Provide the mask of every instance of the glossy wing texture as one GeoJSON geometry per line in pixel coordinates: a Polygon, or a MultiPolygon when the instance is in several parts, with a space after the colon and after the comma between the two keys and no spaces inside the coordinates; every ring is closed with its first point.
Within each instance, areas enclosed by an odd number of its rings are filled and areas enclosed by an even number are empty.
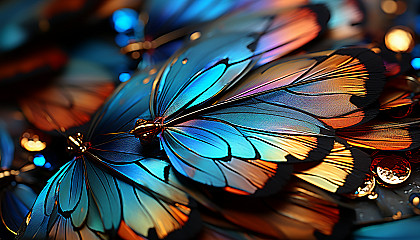
{"type": "Polygon", "coordinates": [[[261,39],[258,41],[255,53],[262,55],[257,64],[259,66],[285,55],[301,47],[310,41],[316,38],[319,34],[325,30],[329,17],[329,12],[327,8],[322,5],[312,5],[296,7],[299,3],[295,2],[278,1],[278,7],[275,1],[262,3],[258,2],[251,6],[255,10],[245,11],[240,11],[237,13],[226,16],[207,27],[202,32],[203,37],[209,36],[211,37],[223,33],[246,32],[261,35],[261,39]],[[282,6],[282,4],[289,4],[294,6],[282,6]],[[254,8],[263,8],[258,11],[254,8]]]}
{"type": "Polygon", "coordinates": [[[265,185],[267,181],[265,176],[262,183],[257,185],[251,181],[252,185],[247,184],[251,179],[258,179],[261,172],[268,170],[272,172],[268,177],[272,177],[276,173],[276,183],[271,186],[279,189],[284,183],[290,170],[290,166],[283,164],[278,166],[274,163],[292,163],[322,160],[333,147],[334,132],[319,121],[304,112],[255,98],[250,100],[224,106],[220,109],[214,108],[197,116],[193,119],[174,124],[169,122],[160,137],[164,149],[175,168],[183,174],[197,181],[220,187],[230,187],[251,193],[265,185]],[[256,170],[250,171],[243,167],[250,164],[256,165],[247,167],[256,170]]]}
{"type": "Polygon", "coordinates": [[[91,122],[90,127],[86,136],[86,140],[91,143],[91,151],[102,159],[110,163],[122,163],[135,162],[147,156],[157,152],[147,147],[143,147],[138,140],[128,132],[133,128],[137,118],[150,119],[149,104],[150,94],[154,79],[156,76],[158,67],[144,69],[139,72],[128,81],[120,85],[118,88],[98,112],[91,122]]]}
{"type": "MultiPolygon", "coordinates": [[[[156,73],[156,69],[149,69],[141,72],[126,83],[122,84],[98,112],[91,122],[91,126],[83,141],[87,150],[64,166],[50,180],[39,196],[27,218],[26,222],[21,226],[19,238],[26,239],[52,238],[57,239],[113,239],[118,236],[127,239],[163,239],[172,236],[194,234],[197,228],[197,220],[190,220],[194,214],[193,204],[186,193],[173,185],[167,175],[169,168],[168,163],[159,160],[146,158],[144,154],[153,154],[155,145],[143,147],[140,142],[128,133],[138,116],[148,110],[148,104],[152,79],[156,73]],[[194,222],[190,228],[190,222],[194,222]]],[[[149,114],[145,113],[146,119],[149,114]]]]}
{"type": "Polygon", "coordinates": [[[344,209],[330,196],[318,188],[303,182],[295,179],[292,183],[287,186],[281,194],[277,194],[270,197],[261,199],[243,198],[234,197],[219,199],[217,207],[213,211],[222,215],[224,219],[235,225],[247,230],[246,232],[253,233],[257,235],[263,236],[263,239],[318,239],[322,236],[329,236],[334,239],[338,239],[347,234],[351,225],[348,221],[346,227],[342,228],[340,233],[334,230],[335,226],[345,223],[348,216],[342,213],[349,212],[349,209],[344,209]]]}
{"type": "Polygon", "coordinates": [[[329,154],[321,161],[314,166],[314,164],[296,164],[293,175],[325,190],[341,194],[346,193],[354,193],[357,189],[357,188],[363,184],[364,180],[370,173],[369,168],[370,168],[371,160],[370,156],[362,151],[354,147],[350,147],[343,139],[336,139],[334,143],[334,147],[329,154]]]}
{"type": "Polygon", "coordinates": [[[373,120],[367,123],[357,127],[338,131],[337,134],[348,141],[352,145],[365,148],[384,150],[408,150],[418,148],[420,145],[420,132],[419,128],[420,120],[418,117],[412,117],[408,118],[387,120],[373,120]]]}
{"type": "Polygon", "coordinates": [[[34,92],[19,100],[21,108],[28,120],[40,129],[48,131],[57,129],[64,131],[72,127],[81,125],[89,121],[94,112],[99,108],[114,89],[114,85],[111,77],[107,71],[95,63],[79,60],[72,60],[66,67],[65,71],[56,81],[58,82],[34,92]]]}
{"type": "Polygon", "coordinates": [[[5,186],[0,193],[0,215],[2,222],[7,228],[10,232],[16,233],[32,206],[37,196],[33,189],[28,186],[24,184],[19,184],[11,185],[5,186]]]}
{"type": "Polygon", "coordinates": [[[233,100],[259,94],[263,92],[273,91],[268,101],[279,103],[305,111],[315,116],[334,128],[340,128],[349,127],[372,118],[371,114],[376,112],[368,110],[362,110],[377,100],[385,82],[384,72],[385,70],[379,56],[366,49],[350,48],[304,55],[290,60],[273,63],[259,69],[253,74],[243,80],[218,101],[233,100]]]}
{"type": "Polygon", "coordinates": [[[253,56],[252,44],[258,39],[254,36],[248,36],[248,34],[225,34],[195,44],[185,49],[175,56],[171,58],[163,68],[155,84],[152,94],[153,98],[151,102],[151,112],[154,117],[160,117],[167,118],[177,114],[182,109],[186,109],[204,104],[221,91],[226,88],[238,79],[249,68],[252,63],[251,57],[253,56]]]}
{"type": "Polygon", "coordinates": [[[111,175],[107,170],[92,163],[90,159],[83,157],[74,159],[61,168],[50,180],[38,198],[22,226],[18,236],[19,239],[106,239],[118,236],[135,236],[139,239],[162,239],[175,232],[186,224],[192,211],[190,205],[190,201],[186,194],[157,176],[162,176],[167,164],[159,160],[149,159],[142,162],[141,167],[136,169],[143,182],[151,183],[146,187],[135,182],[127,182],[117,177],[115,173],[111,175]]]}

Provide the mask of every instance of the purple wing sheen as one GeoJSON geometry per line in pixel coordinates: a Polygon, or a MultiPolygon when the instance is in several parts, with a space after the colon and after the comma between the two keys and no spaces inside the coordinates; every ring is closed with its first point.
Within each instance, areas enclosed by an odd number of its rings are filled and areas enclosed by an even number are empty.
{"type": "Polygon", "coordinates": [[[248,12],[239,12],[222,18],[203,30],[202,36],[213,36],[221,33],[238,32],[247,32],[261,35],[255,50],[257,54],[262,55],[257,64],[259,66],[290,53],[314,39],[325,30],[329,17],[329,10],[323,5],[314,5],[298,6],[292,3],[295,6],[274,6],[266,7],[261,2],[261,9],[248,12]]]}
{"type": "Polygon", "coordinates": [[[239,83],[220,99],[219,102],[230,101],[251,96],[257,96],[265,92],[273,92],[264,97],[267,101],[274,102],[303,110],[313,115],[334,127],[340,128],[352,126],[371,118],[375,111],[363,110],[378,99],[385,81],[383,64],[377,55],[366,49],[350,48],[304,55],[287,61],[275,62],[259,69],[239,83]]]}

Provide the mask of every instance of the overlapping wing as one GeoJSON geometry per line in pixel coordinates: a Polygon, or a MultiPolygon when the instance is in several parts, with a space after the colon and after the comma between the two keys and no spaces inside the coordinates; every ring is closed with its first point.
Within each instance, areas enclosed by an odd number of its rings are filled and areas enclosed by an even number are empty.
{"type": "Polygon", "coordinates": [[[185,27],[189,27],[215,19],[223,15],[233,11],[252,1],[248,0],[233,1],[231,0],[221,2],[219,1],[206,1],[202,0],[196,1],[187,0],[177,1],[158,0],[158,1],[147,1],[143,9],[143,14],[147,14],[145,21],[144,35],[148,38],[156,38],[180,28],[185,27]]]}
{"type": "Polygon", "coordinates": [[[124,163],[135,162],[157,152],[149,147],[143,147],[138,140],[133,135],[129,133],[134,126],[136,119],[140,118],[147,119],[151,118],[149,110],[149,106],[150,94],[154,79],[157,73],[158,66],[154,66],[140,71],[128,81],[120,85],[94,117],[85,138],[91,145],[91,152],[110,163],[124,163]]]}
{"type": "Polygon", "coordinates": [[[222,108],[204,112],[192,119],[173,124],[169,123],[160,136],[161,142],[171,162],[177,171],[197,181],[219,187],[224,187],[229,191],[238,190],[244,194],[251,194],[267,185],[277,190],[281,188],[287,180],[291,170],[290,163],[313,161],[320,161],[329,153],[333,146],[334,131],[327,127],[321,122],[304,112],[285,106],[255,98],[246,101],[228,105],[222,108]],[[278,165],[277,163],[288,163],[278,165]]]}
{"type": "Polygon", "coordinates": [[[250,6],[254,9],[262,8],[258,10],[240,11],[235,14],[228,15],[213,23],[202,31],[203,37],[217,35],[223,33],[246,32],[261,35],[260,39],[256,45],[256,53],[262,55],[256,65],[259,66],[281,57],[299,48],[319,36],[325,30],[329,17],[329,10],[323,5],[311,5],[299,6],[304,4],[298,1],[289,2],[281,1],[262,1],[250,6]]]}
{"type": "Polygon", "coordinates": [[[235,81],[249,68],[252,62],[253,50],[252,44],[258,39],[254,36],[248,36],[248,33],[220,35],[197,43],[185,49],[168,61],[162,69],[158,78],[154,85],[151,102],[151,112],[154,117],[162,117],[167,118],[178,113],[178,112],[207,102],[218,93],[225,89],[235,81]]]}
{"type": "Polygon", "coordinates": [[[102,167],[94,164],[90,158],[82,157],[71,161],[61,168],[50,180],[37,199],[22,225],[18,235],[18,239],[43,239],[47,238],[60,239],[104,239],[130,236],[134,239],[163,239],[174,234],[180,234],[181,229],[190,221],[190,217],[193,213],[191,202],[186,193],[173,186],[162,177],[167,163],[154,159],[148,159],[140,163],[141,167],[135,170],[142,182],[123,180],[120,175],[109,172],[102,167]],[[146,187],[145,182],[149,183],[146,187]]]}
{"type": "Polygon", "coordinates": [[[270,102],[274,102],[303,110],[315,116],[334,128],[350,127],[372,118],[375,111],[364,109],[378,99],[385,82],[383,63],[379,57],[368,49],[348,48],[334,51],[328,51],[305,55],[281,62],[275,62],[259,69],[254,73],[240,82],[218,101],[233,100],[271,91],[270,102]]]}
{"type": "MultiPolygon", "coordinates": [[[[342,146],[328,158],[334,145],[334,131],[322,122],[326,122],[335,127],[346,127],[358,124],[364,120],[364,116],[354,121],[335,123],[336,117],[341,117],[356,112],[366,113],[361,110],[376,100],[384,80],[382,62],[374,53],[366,49],[343,49],[332,52],[324,52],[303,56],[293,60],[271,65],[257,71],[237,84],[216,103],[208,107],[173,118],[164,122],[165,126],[160,138],[164,149],[175,168],[184,175],[200,182],[220,187],[224,187],[233,192],[237,190],[246,193],[254,193],[268,184],[268,179],[274,179],[278,182],[285,182],[289,166],[282,164],[278,166],[266,162],[289,163],[314,162],[329,158],[330,166],[340,169],[340,165],[344,163],[341,173],[324,180],[332,182],[327,188],[324,183],[318,183],[333,192],[347,183],[349,187],[343,191],[352,191],[357,183],[349,180],[363,174],[369,160],[367,156],[342,146]],[[271,167],[271,175],[248,171],[243,171],[236,165],[237,159],[242,165],[257,160],[271,167]],[[255,176],[264,176],[262,184],[249,183],[249,179],[256,179],[255,176]],[[282,174],[282,179],[274,178],[282,174]]],[[[283,184],[275,183],[279,189],[283,184]]],[[[315,177],[319,180],[322,174],[315,177]]]]}
{"type": "Polygon", "coordinates": [[[92,116],[114,89],[114,84],[111,77],[107,71],[100,66],[91,62],[80,60],[72,60],[66,67],[65,72],[51,85],[39,90],[33,92],[18,100],[23,112],[29,121],[39,128],[46,131],[59,130],[64,131],[72,127],[79,126],[89,121],[92,116]]]}

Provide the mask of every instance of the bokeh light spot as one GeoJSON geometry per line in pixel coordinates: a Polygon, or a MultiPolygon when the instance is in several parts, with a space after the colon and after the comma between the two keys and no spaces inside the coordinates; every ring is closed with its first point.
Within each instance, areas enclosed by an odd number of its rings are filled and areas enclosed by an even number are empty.
{"type": "Polygon", "coordinates": [[[416,70],[419,70],[420,68],[420,58],[416,58],[412,59],[411,63],[412,67],[416,70]]]}
{"type": "Polygon", "coordinates": [[[41,166],[40,167],[45,165],[46,161],[46,160],[44,156],[40,154],[36,154],[33,159],[33,163],[37,166],[41,166]]]}
{"type": "Polygon", "coordinates": [[[394,14],[396,13],[398,9],[398,5],[396,1],[392,0],[385,0],[381,2],[381,8],[385,13],[390,14],[394,14]]]}
{"type": "Polygon", "coordinates": [[[131,9],[121,9],[114,12],[112,18],[114,23],[114,27],[117,32],[125,32],[131,29],[135,28],[136,25],[138,25],[138,16],[137,12],[131,9]]]}
{"type": "Polygon", "coordinates": [[[123,82],[124,82],[130,79],[131,77],[131,75],[129,73],[125,72],[121,73],[120,72],[119,79],[122,83],[123,82]]]}
{"type": "Polygon", "coordinates": [[[385,43],[387,47],[391,50],[395,52],[407,52],[411,51],[414,46],[414,40],[412,35],[409,30],[402,27],[396,27],[388,31],[388,32],[385,36],[385,43]]]}

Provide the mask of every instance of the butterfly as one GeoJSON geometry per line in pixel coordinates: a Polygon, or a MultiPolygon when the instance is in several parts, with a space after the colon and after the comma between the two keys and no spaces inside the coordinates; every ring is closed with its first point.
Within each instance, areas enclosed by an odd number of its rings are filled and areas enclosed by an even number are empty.
{"type": "Polygon", "coordinates": [[[194,235],[200,227],[199,218],[196,212],[194,200],[190,198],[188,194],[180,189],[177,184],[167,162],[157,159],[150,147],[143,147],[138,140],[128,132],[133,126],[138,114],[147,110],[147,104],[153,81],[148,81],[156,75],[156,69],[150,69],[139,73],[129,81],[121,84],[117,90],[97,113],[89,125],[89,129],[83,134],[73,134],[68,131],[68,142],[69,146],[76,157],[64,165],[49,181],[41,192],[23,223],[18,233],[18,239],[37,239],[41,238],[66,239],[113,239],[117,237],[125,239],[158,239],[194,235]]]}
{"type": "Polygon", "coordinates": [[[341,180],[333,183],[335,192],[341,187],[348,190],[355,187],[347,178],[361,179],[366,168],[366,154],[360,153],[361,159],[353,158],[345,143],[336,140],[334,128],[346,128],[362,123],[367,117],[364,108],[377,100],[385,81],[383,63],[377,55],[366,49],[351,48],[315,53],[269,64],[246,75],[249,70],[259,61],[259,57],[283,47],[282,43],[273,48],[262,51],[265,45],[259,46],[265,35],[243,34],[236,32],[216,35],[193,44],[169,59],[159,73],[154,85],[150,100],[150,119],[137,120],[136,127],[130,132],[146,143],[157,137],[171,163],[178,172],[198,182],[222,188],[228,191],[240,194],[253,194],[264,191],[264,186],[269,185],[273,188],[280,188],[285,183],[293,169],[293,164],[305,162],[322,162],[331,152],[334,156],[329,167],[349,166],[340,175],[341,180]],[[338,158],[348,164],[333,164],[338,158]],[[348,188],[347,183],[354,186],[348,188]],[[344,157],[342,150],[347,152],[344,157]]]}

